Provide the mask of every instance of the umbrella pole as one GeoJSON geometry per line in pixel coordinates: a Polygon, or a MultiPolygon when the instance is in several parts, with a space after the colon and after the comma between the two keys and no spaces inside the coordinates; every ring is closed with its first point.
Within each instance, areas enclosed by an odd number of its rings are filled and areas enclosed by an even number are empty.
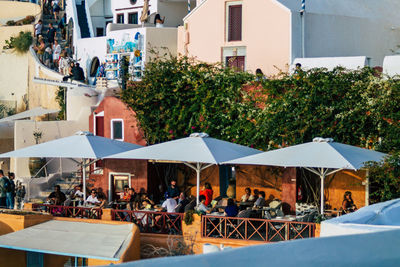
{"type": "Polygon", "coordinates": [[[196,203],[198,206],[199,202],[200,186],[200,173],[201,169],[200,167],[200,163],[197,163],[196,170],[197,177],[196,184],[197,188],[196,186],[196,203]]]}
{"type": "Polygon", "coordinates": [[[86,170],[85,159],[82,159],[82,182],[83,186],[84,202],[86,199],[86,170]]]}
{"type": "Polygon", "coordinates": [[[326,172],[324,168],[323,167],[320,171],[321,185],[321,205],[320,209],[322,217],[324,213],[324,202],[325,204],[324,197],[324,182],[326,174],[326,172]]]}

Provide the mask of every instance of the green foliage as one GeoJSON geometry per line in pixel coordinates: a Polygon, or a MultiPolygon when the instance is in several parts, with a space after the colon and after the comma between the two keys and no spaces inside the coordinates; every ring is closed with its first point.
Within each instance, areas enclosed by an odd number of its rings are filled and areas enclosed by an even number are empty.
{"type": "Polygon", "coordinates": [[[397,198],[400,198],[400,153],[398,152],[387,157],[381,162],[369,162],[367,166],[368,166],[369,170],[370,190],[371,190],[370,197],[370,202],[375,203],[389,200],[397,198]]]}
{"type": "Polygon", "coordinates": [[[187,136],[193,132],[207,132],[210,136],[228,140],[239,141],[242,134],[240,130],[249,128],[250,124],[244,115],[254,108],[244,104],[245,96],[241,86],[252,80],[253,76],[247,73],[234,71],[217,65],[202,63],[196,63],[189,59],[172,57],[168,59],[157,57],[146,65],[143,80],[139,82],[131,82],[122,93],[121,97],[136,113],[147,140],[151,144],[187,136]]]}
{"type": "Polygon", "coordinates": [[[6,22],[6,25],[9,26],[15,26],[17,24],[14,20],[10,20],[6,22]]]}
{"type": "Polygon", "coordinates": [[[33,23],[35,21],[35,17],[33,16],[27,16],[23,19],[21,20],[23,21],[21,21],[23,25],[25,25],[33,23]]]}
{"type": "Polygon", "coordinates": [[[13,49],[18,53],[24,53],[28,51],[30,46],[33,42],[33,38],[31,32],[23,32],[21,31],[17,37],[11,37],[10,40],[5,40],[6,45],[2,47],[4,48],[2,49],[13,49]]]}
{"type": "Polygon", "coordinates": [[[55,98],[58,103],[60,107],[60,110],[57,116],[57,119],[60,120],[65,120],[66,106],[65,98],[66,88],[60,86],[57,91],[56,94],[56,98],[55,98]]]}
{"type": "Polygon", "coordinates": [[[10,116],[15,114],[15,109],[11,108],[8,107],[3,104],[0,104],[0,119],[2,119],[2,118],[10,116]]]}
{"type": "Polygon", "coordinates": [[[335,141],[387,152],[400,150],[400,79],[396,78],[383,78],[378,76],[373,69],[369,68],[353,71],[337,68],[332,71],[317,69],[302,71],[292,75],[283,73],[276,77],[257,82],[255,76],[245,72],[237,72],[220,66],[197,62],[187,58],[168,58],[156,57],[147,64],[142,82],[131,82],[122,93],[121,97],[136,113],[146,138],[150,144],[188,136],[191,132],[206,132],[213,137],[265,150],[312,141],[315,136],[332,137],[335,141]]]}

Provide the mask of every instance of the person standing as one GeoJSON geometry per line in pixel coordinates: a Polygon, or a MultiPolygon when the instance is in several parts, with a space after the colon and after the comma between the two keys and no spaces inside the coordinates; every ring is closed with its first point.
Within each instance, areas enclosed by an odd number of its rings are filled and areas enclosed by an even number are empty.
{"type": "Polygon", "coordinates": [[[26,193],[25,187],[21,182],[17,181],[16,198],[16,208],[18,209],[22,209],[23,203],[24,198],[26,193]]]}
{"type": "Polygon", "coordinates": [[[179,198],[180,192],[178,186],[177,188],[177,183],[176,179],[172,179],[170,183],[170,187],[169,185],[167,189],[167,194],[172,198],[176,200],[179,198]]]}
{"type": "Polygon", "coordinates": [[[42,20],[39,20],[37,24],[35,25],[35,29],[34,34],[35,32],[35,37],[39,37],[39,35],[42,35],[42,29],[43,25],[42,24],[42,20]]]}
{"type": "Polygon", "coordinates": [[[6,204],[8,209],[14,209],[15,199],[15,184],[14,180],[15,178],[15,174],[11,172],[8,173],[9,177],[9,183],[7,187],[6,200],[6,204]]]}
{"type": "Polygon", "coordinates": [[[9,183],[8,178],[4,176],[4,174],[3,170],[0,170],[0,208],[5,208],[7,207],[6,203],[6,199],[7,187],[9,183]]]}
{"type": "Polygon", "coordinates": [[[49,28],[47,32],[47,38],[48,44],[49,42],[51,46],[52,46],[54,42],[56,34],[56,29],[54,28],[52,23],[50,23],[49,26],[49,28]]]}
{"type": "Polygon", "coordinates": [[[54,42],[52,49],[53,53],[53,65],[55,69],[58,69],[58,65],[61,51],[61,46],[59,44],[57,39],[55,39],[54,42]]]}

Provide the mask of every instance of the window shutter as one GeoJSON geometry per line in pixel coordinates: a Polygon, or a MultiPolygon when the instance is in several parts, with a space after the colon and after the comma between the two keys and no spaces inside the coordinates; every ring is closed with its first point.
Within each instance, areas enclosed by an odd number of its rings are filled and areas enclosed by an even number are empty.
{"type": "Polygon", "coordinates": [[[233,6],[229,6],[229,16],[228,35],[228,41],[241,41],[242,39],[242,5],[231,5],[233,6]]]}

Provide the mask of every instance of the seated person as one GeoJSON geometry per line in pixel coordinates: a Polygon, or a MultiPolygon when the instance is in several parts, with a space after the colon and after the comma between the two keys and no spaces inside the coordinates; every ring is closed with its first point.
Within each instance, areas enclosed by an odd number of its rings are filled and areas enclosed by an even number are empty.
{"type": "Polygon", "coordinates": [[[237,216],[239,211],[237,206],[235,204],[234,199],[230,198],[229,198],[227,202],[227,206],[225,208],[224,213],[225,211],[225,216],[230,217],[235,217],[237,216]]]}
{"type": "Polygon", "coordinates": [[[253,192],[252,198],[253,197],[252,199],[254,199],[251,201],[255,202],[258,198],[259,194],[259,190],[258,189],[254,189],[253,192]]]}
{"type": "Polygon", "coordinates": [[[159,209],[160,211],[164,209],[169,213],[171,213],[175,212],[175,207],[176,209],[177,204],[176,200],[167,194],[166,193],[166,198],[167,198],[162,204],[161,208],[159,209]]]}
{"type": "Polygon", "coordinates": [[[101,202],[98,200],[96,191],[93,189],[92,188],[91,193],[88,197],[85,202],[85,204],[90,205],[100,205],[101,202]]]}
{"type": "Polygon", "coordinates": [[[140,204],[140,210],[152,210],[152,206],[153,207],[151,203],[147,200],[143,200],[140,204]]]}
{"type": "Polygon", "coordinates": [[[258,198],[254,204],[254,207],[262,207],[266,206],[265,193],[264,191],[259,191],[259,193],[258,198]]]}
{"type": "Polygon", "coordinates": [[[186,197],[185,193],[183,192],[181,192],[179,196],[178,202],[178,206],[175,208],[175,212],[182,213],[184,213],[185,209],[185,208],[189,202],[189,201],[186,197]]]}
{"type": "Polygon", "coordinates": [[[108,204],[106,198],[105,199],[104,195],[100,194],[98,197],[98,201],[101,203],[98,203],[100,209],[101,208],[105,208],[107,205],[108,204]]]}
{"type": "Polygon", "coordinates": [[[152,207],[155,203],[150,199],[146,193],[143,193],[140,198],[140,202],[146,201],[152,205],[152,207]]]}
{"type": "Polygon", "coordinates": [[[63,205],[64,201],[65,203],[66,198],[65,194],[63,192],[62,193],[59,185],[56,185],[54,188],[55,191],[50,194],[46,200],[52,204],[57,205],[63,205]]]}
{"type": "Polygon", "coordinates": [[[203,188],[203,190],[200,190],[200,195],[206,196],[205,197],[206,199],[204,204],[207,206],[210,205],[211,202],[213,198],[213,191],[210,183],[206,182],[203,188]]]}
{"type": "Polygon", "coordinates": [[[127,206],[131,209],[129,210],[133,210],[136,209],[137,203],[137,194],[135,192],[134,188],[129,188],[128,193],[127,201],[129,202],[129,206],[127,206]]]}
{"type": "Polygon", "coordinates": [[[130,186],[126,185],[124,187],[123,195],[121,196],[121,200],[128,201],[129,194],[128,190],[129,192],[129,187],[130,186]]]}
{"type": "Polygon", "coordinates": [[[82,199],[84,198],[84,195],[82,191],[81,190],[82,186],[80,185],[79,185],[75,187],[73,192],[72,199],[77,199],[75,198],[82,199]]]}
{"type": "Polygon", "coordinates": [[[198,205],[195,209],[200,212],[206,214],[210,213],[212,212],[212,208],[208,208],[205,204],[206,200],[206,197],[204,195],[200,195],[199,198],[200,203],[198,205]]]}
{"type": "Polygon", "coordinates": [[[343,214],[345,214],[353,212],[357,210],[357,208],[352,199],[352,195],[350,191],[346,191],[344,195],[344,199],[342,203],[342,208],[343,214]]]}
{"type": "Polygon", "coordinates": [[[249,202],[254,201],[254,197],[255,196],[251,195],[251,190],[248,186],[245,190],[245,194],[241,197],[241,202],[249,202]]]}

